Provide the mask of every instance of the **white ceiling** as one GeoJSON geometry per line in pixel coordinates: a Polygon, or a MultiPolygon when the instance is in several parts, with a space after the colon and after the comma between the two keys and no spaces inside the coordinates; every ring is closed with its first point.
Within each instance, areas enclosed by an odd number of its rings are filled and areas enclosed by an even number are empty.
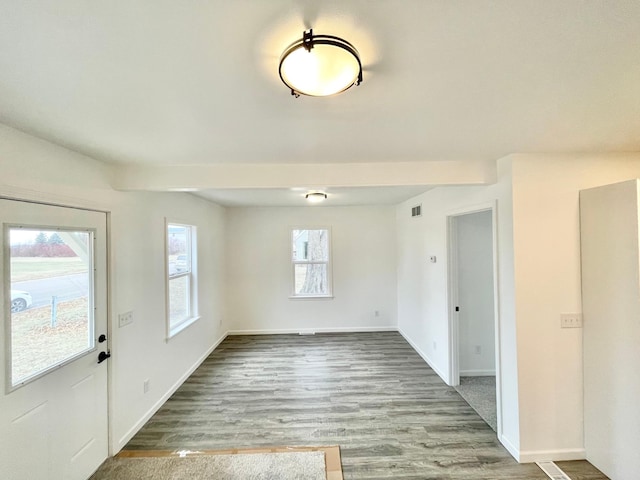
{"type": "MultiPolygon", "coordinates": [[[[514,152],[611,152],[640,151],[640,0],[473,0],[322,0],[218,0],[198,1],[149,0],[96,2],[80,0],[0,0],[0,122],[107,162],[145,166],[235,164],[340,164],[451,161],[492,161],[514,152]],[[277,68],[280,52],[310,26],[316,32],[344,37],[359,49],[364,66],[363,84],[333,98],[293,98],[278,78],[277,68]]],[[[236,192],[209,192],[208,196],[226,195],[231,203],[236,192]]],[[[260,193],[246,191],[248,197],[257,198],[260,193]]]]}

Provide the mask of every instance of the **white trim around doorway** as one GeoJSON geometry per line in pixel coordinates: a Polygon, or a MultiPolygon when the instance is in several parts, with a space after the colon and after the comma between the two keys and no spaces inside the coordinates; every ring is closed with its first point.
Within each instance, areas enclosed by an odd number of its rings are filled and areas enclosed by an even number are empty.
{"type": "Polygon", "coordinates": [[[491,211],[492,215],[493,271],[495,345],[497,430],[497,437],[502,441],[503,434],[502,427],[503,410],[502,406],[501,346],[500,337],[499,284],[498,233],[497,229],[498,221],[498,215],[497,200],[468,206],[448,212],[446,216],[447,250],[447,288],[449,355],[449,374],[446,378],[449,386],[459,386],[460,373],[459,368],[459,335],[458,316],[455,308],[458,304],[457,292],[458,288],[457,275],[457,253],[455,248],[456,242],[454,226],[455,217],[486,211],[491,211]]]}

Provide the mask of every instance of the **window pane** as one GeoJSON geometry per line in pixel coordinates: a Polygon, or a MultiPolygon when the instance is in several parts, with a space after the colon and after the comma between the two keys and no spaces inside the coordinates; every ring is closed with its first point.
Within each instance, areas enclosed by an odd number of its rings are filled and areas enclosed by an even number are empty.
{"type": "Polygon", "coordinates": [[[190,238],[190,230],[188,226],[170,224],[168,227],[168,255],[169,275],[172,275],[191,271],[190,238]]]}
{"type": "Polygon", "coordinates": [[[295,273],[295,295],[325,295],[329,294],[327,276],[327,264],[311,264],[296,264],[294,269],[295,273]]]}
{"type": "Polygon", "coordinates": [[[292,241],[293,239],[293,261],[328,261],[328,230],[324,229],[316,230],[293,230],[292,241]]]}
{"type": "Polygon", "coordinates": [[[185,275],[169,279],[169,294],[170,316],[170,328],[178,324],[184,320],[190,317],[190,300],[189,283],[190,279],[189,275],[185,275]]]}
{"type": "Polygon", "coordinates": [[[10,244],[11,348],[11,380],[13,387],[94,347],[94,335],[92,285],[93,260],[92,245],[93,236],[91,232],[46,230],[9,227],[10,244]]]}

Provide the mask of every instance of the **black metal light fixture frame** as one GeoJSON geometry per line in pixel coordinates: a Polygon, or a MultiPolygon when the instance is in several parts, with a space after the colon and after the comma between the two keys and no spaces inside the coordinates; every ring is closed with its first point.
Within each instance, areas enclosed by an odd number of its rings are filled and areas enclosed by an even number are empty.
{"type": "Polygon", "coordinates": [[[313,28],[303,32],[303,37],[290,45],[283,53],[280,58],[279,67],[279,74],[282,81],[291,91],[291,94],[297,98],[301,95],[314,96],[307,93],[297,91],[294,86],[287,83],[282,73],[282,66],[284,61],[290,54],[299,49],[303,48],[309,52],[313,49],[315,45],[328,45],[343,49],[352,55],[357,61],[359,68],[359,72],[355,81],[333,95],[344,92],[354,85],[358,86],[363,82],[362,64],[357,50],[351,43],[337,36],[325,35],[313,35],[313,28]]]}
{"type": "Polygon", "coordinates": [[[320,201],[328,198],[327,194],[323,192],[310,192],[305,195],[305,199],[309,200],[310,198],[314,198],[318,199],[321,197],[322,197],[320,201]]]}

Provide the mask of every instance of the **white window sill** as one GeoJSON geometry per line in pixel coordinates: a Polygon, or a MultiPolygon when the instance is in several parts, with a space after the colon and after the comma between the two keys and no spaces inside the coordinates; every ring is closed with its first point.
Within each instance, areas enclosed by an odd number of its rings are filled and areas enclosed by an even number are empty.
{"type": "Polygon", "coordinates": [[[310,299],[332,299],[335,297],[332,295],[291,295],[290,294],[289,299],[303,299],[301,300],[310,299]]]}
{"type": "Polygon", "coordinates": [[[168,336],[166,340],[167,342],[176,335],[181,332],[201,318],[200,316],[196,316],[185,320],[170,330],[168,336]]]}

